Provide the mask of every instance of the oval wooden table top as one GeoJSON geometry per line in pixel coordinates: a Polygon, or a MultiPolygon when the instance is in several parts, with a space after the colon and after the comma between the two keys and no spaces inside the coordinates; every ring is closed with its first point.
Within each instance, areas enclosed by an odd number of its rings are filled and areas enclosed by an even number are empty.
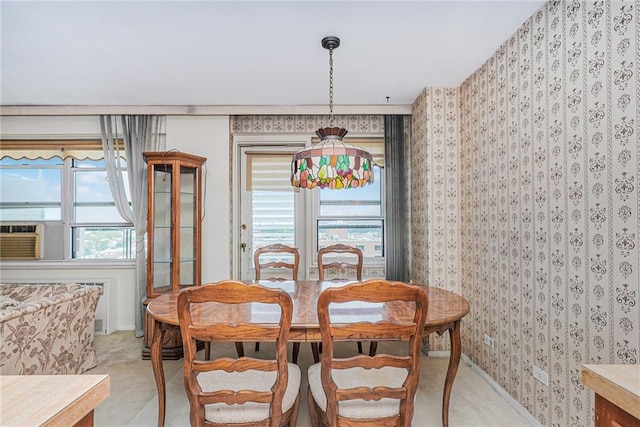
{"type": "MultiPolygon", "coordinates": [[[[320,341],[317,313],[317,300],[321,292],[328,287],[342,286],[349,282],[317,281],[312,280],[276,282],[265,280],[256,282],[247,281],[246,283],[256,283],[268,287],[277,287],[286,290],[292,298],[294,307],[290,338],[305,341],[320,341]]],[[[278,306],[255,303],[230,306],[211,303],[203,304],[191,313],[194,323],[221,322],[246,323],[277,323],[280,315],[278,306]]],[[[381,304],[372,304],[357,302],[333,304],[329,313],[334,322],[354,323],[360,321],[396,320],[411,319],[413,314],[411,307],[401,302],[396,302],[381,304]]],[[[422,285],[415,285],[424,289],[428,297],[428,312],[425,331],[434,331],[464,317],[470,310],[469,304],[463,297],[443,289],[422,285]]],[[[155,298],[147,305],[147,311],[152,318],[165,324],[178,325],[177,308],[177,297],[179,292],[172,292],[155,298]]]]}

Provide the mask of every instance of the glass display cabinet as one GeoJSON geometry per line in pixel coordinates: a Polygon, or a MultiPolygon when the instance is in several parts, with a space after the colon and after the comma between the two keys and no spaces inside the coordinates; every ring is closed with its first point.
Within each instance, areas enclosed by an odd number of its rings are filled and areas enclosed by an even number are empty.
{"type": "MultiPolygon", "coordinates": [[[[201,284],[201,229],[202,207],[202,168],[206,158],[176,151],[165,152],[144,152],[143,155],[148,167],[147,256],[147,298],[144,302],[145,306],[152,299],[164,293],[176,291],[188,286],[196,286],[201,284]]],[[[163,343],[163,354],[165,358],[182,358],[181,338],[178,330],[173,338],[163,343]]],[[[145,346],[143,350],[143,357],[148,358],[153,328],[152,322],[147,316],[145,330],[145,346]]]]}

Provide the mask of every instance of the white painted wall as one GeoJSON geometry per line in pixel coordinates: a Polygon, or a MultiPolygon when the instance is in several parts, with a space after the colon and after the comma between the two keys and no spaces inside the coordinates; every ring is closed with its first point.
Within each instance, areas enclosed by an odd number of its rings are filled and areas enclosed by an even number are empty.
{"type": "Polygon", "coordinates": [[[29,137],[46,137],[61,136],[76,137],[99,138],[101,134],[99,120],[99,116],[0,116],[0,133],[3,138],[18,137],[26,138],[29,137]]]}
{"type": "Polygon", "coordinates": [[[105,283],[104,292],[98,303],[98,311],[101,312],[101,306],[109,307],[104,320],[106,324],[106,334],[119,330],[135,330],[134,309],[135,294],[133,285],[136,279],[134,262],[89,262],[83,261],[32,262],[26,261],[22,262],[0,263],[0,281],[4,283],[63,283],[90,282],[105,283]]]}
{"type": "Polygon", "coordinates": [[[231,277],[230,238],[230,187],[229,183],[230,175],[230,132],[228,116],[168,116],[166,120],[166,150],[175,149],[207,158],[203,171],[205,184],[203,189],[204,197],[202,232],[202,283],[212,282],[231,277]]]}
{"type": "MultiPolygon", "coordinates": [[[[204,282],[215,281],[230,277],[230,190],[229,183],[230,145],[229,116],[168,116],[166,120],[166,139],[167,149],[176,149],[207,158],[205,173],[206,190],[204,202],[205,216],[203,221],[202,278],[204,282]]],[[[0,263],[0,282],[45,282],[102,281],[108,283],[108,294],[102,298],[109,298],[108,332],[134,329],[134,298],[135,268],[132,262],[90,262],[84,261],[50,262],[16,261],[0,263]]],[[[0,116],[0,134],[3,138],[36,137],[53,137],[100,138],[100,128],[98,116],[0,116]]]]}

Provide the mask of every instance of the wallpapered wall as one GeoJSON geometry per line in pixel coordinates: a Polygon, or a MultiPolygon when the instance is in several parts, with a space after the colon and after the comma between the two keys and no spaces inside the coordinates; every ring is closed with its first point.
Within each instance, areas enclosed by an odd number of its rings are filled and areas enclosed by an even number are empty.
{"type": "MultiPolygon", "coordinates": [[[[244,133],[310,133],[315,134],[315,130],[329,125],[329,116],[317,115],[259,115],[255,116],[231,116],[231,134],[244,133]]],[[[383,116],[377,115],[335,115],[333,125],[343,127],[352,133],[356,133],[361,136],[368,133],[379,135],[384,132],[384,121],[383,116]]]]}
{"type": "Polygon", "coordinates": [[[463,351],[545,425],[592,425],[593,394],[580,383],[581,363],[640,363],[640,265],[639,182],[640,86],[640,3],[636,1],[553,1],[541,8],[476,72],[459,87],[460,119],[460,146],[451,138],[452,150],[460,149],[460,196],[445,192],[455,185],[455,174],[447,175],[457,164],[448,158],[448,139],[438,129],[456,128],[447,122],[448,104],[459,102],[455,90],[428,89],[414,104],[414,164],[425,162],[431,169],[414,184],[416,189],[413,226],[428,240],[414,243],[414,272],[434,283],[456,291],[453,272],[458,260],[448,258],[457,242],[456,227],[460,230],[461,293],[471,302],[472,312],[463,322],[463,351]],[[532,364],[549,373],[549,387],[532,379],[532,364]],[[428,235],[424,235],[424,218],[416,217],[426,199],[429,206],[428,235]],[[484,331],[496,339],[495,350],[482,343],[484,331]],[[449,219],[448,205],[456,216],[456,201],[460,200],[460,219],[449,219]]]}
{"type": "MultiPolygon", "coordinates": [[[[460,132],[459,105],[459,90],[447,88],[426,88],[413,103],[412,116],[411,164],[414,166],[411,178],[411,219],[412,249],[411,278],[415,283],[425,283],[460,293],[460,195],[459,170],[460,166],[459,137],[460,132]]],[[[442,350],[448,347],[448,336],[430,335],[429,349],[434,350],[442,350]]]]}

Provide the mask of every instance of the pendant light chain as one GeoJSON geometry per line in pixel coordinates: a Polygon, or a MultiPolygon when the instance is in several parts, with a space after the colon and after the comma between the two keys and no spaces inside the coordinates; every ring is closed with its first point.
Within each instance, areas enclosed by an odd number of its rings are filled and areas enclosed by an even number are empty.
{"type": "Polygon", "coordinates": [[[329,63],[330,67],[329,84],[329,106],[330,110],[329,127],[333,127],[333,48],[329,48],[329,63]]]}

